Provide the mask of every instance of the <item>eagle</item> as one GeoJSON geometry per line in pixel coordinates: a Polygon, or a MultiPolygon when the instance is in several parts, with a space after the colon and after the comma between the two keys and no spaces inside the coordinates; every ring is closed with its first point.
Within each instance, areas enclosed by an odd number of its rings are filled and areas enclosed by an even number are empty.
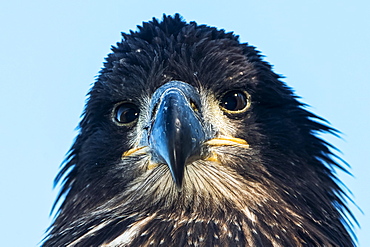
{"type": "Polygon", "coordinates": [[[55,181],[62,185],[56,201],[56,215],[41,246],[103,246],[108,247],[131,246],[261,246],[265,247],[314,246],[356,246],[356,241],[353,232],[353,217],[347,205],[349,199],[344,188],[336,176],[335,169],[345,169],[333,151],[334,147],[320,137],[320,133],[339,133],[322,118],[307,110],[305,105],[272,69],[255,47],[239,41],[239,36],[221,29],[186,21],[178,14],[142,23],[137,30],[122,34],[122,40],[113,47],[88,95],[86,106],[79,125],[79,132],[55,181]]]}

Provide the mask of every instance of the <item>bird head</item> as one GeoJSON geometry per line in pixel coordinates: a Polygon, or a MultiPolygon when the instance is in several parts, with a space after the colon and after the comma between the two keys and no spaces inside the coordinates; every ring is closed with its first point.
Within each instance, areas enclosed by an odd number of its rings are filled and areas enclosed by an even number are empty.
{"type": "MultiPolygon", "coordinates": [[[[64,198],[51,231],[49,243],[83,243],[88,245],[90,237],[94,243],[105,243],[119,241],[119,236],[128,236],[125,241],[133,241],[138,236],[128,230],[139,226],[147,226],[140,229],[142,234],[149,230],[148,222],[155,222],[160,229],[157,218],[171,226],[171,230],[162,230],[173,236],[182,232],[177,229],[184,220],[190,228],[194,222],[223,222],[224,227],[233,224],[240,229],[225,235],[243,233],[244,244],[254,246],[269,243],[273,246],[299,246],[304,243],[335,245],[337,240],[352,244],[342,213],[345,208],[342,189],[338,186],[333,170],[338,165],[334,160],[328,144],[317,136],[317,132],[335,132],[318,117],[306,110],[293,93],[272,70],[270,65],[262,60],[258,51],[246,43],[239,43],[238,36],[215,28],[182,21],[179,16],[164,16],[162,23],[155,19],[142,25],[138,31],[123,35],[123,40],[113,47],[96,82],[91,89],[77,138],[57,179],[62,180],[62,189],[58,199],[64,198]],[[76,238],[69,238],[68,233],[72,228],[76,238]],[[253,231],[260,233],[258,237],[254,236],[253,231]],[[109,226],[109,231],[102,231],[109,226]]],[[[216,235],[222,239],[221,227],[216,235]]],[[[154,239],[155,233],[146,233],[154,239]]]]}

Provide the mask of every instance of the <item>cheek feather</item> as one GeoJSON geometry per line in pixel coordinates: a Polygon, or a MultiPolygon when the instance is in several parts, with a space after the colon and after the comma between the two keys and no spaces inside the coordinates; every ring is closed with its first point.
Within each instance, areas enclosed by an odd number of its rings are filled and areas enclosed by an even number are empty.
{"type": "Polygon", "coordinates": [[[230,136],[234,136],[237,132],[236,127],[232,123],[230,119],[226,116],[220,108],[218,99],[215,98],[214,94],[206,91],[200,93],[201,96],[203,116],[207,127],[209,128],[218,135],[230,136]]]}

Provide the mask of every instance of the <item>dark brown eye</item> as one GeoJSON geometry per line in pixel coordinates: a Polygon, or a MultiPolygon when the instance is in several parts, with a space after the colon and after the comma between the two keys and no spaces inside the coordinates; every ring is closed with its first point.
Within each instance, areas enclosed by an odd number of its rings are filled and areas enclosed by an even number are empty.
{"type": "Polygon", "coordinates": [[[237,90],[235,90],[225,93],[221,99],[220,105],[223,110],[231,113],[243,111],[249,107],[250,103],[249,95],[245,92],[237,90]]]}
{"type": "Polygon", "coordinates": [[[128,124],[133,122],[138,119],[139,114],[139,110],[137,106],[131,103],[122,103],[115,108],[114,116],[114,120],[118,123],[123,124],[128,124]]]}

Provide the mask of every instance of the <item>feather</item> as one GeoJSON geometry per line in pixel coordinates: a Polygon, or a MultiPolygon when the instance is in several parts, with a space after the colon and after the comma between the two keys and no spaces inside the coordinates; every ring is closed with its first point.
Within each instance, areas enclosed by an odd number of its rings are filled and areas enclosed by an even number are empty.
{"type": "Polygon", "coordinates": [[[257,50],[246,43],[240,43],[237,35],[212,27],[184,21],[177,13],[175,16],[164,16],[162,21],[154,19],[123,36],[123,40],[113,47],[90,93],[75,142],[55,182],[63,185],[56,202],[61,205],[44,241],[43,246],[271,246],[355,246],[351,225],[354,220],[346,205],[347,196],[334,173],[335,168],[346,169],[337,163],[330,144],[319,138],[319,132],[337,134],[323,119],[308,111],[291,90],[262,58],[257,50]],[[183,117],[170,115],[167,106],[175,112],[185,112],[183,117]],[[183,133],[181,138],[160,137],[169,134],[183,133]],[[183,157],[184,162],[172,161],[167,157],[183,157]],[[171,156],[164,147],[181,156],[171,156]],[[164,132],[155,132],[158,125],[164,132]],[[183,172],[174,172],[175,167],[183,172]],[[176,100],[183,102],[179,107],[176,100]]]}

